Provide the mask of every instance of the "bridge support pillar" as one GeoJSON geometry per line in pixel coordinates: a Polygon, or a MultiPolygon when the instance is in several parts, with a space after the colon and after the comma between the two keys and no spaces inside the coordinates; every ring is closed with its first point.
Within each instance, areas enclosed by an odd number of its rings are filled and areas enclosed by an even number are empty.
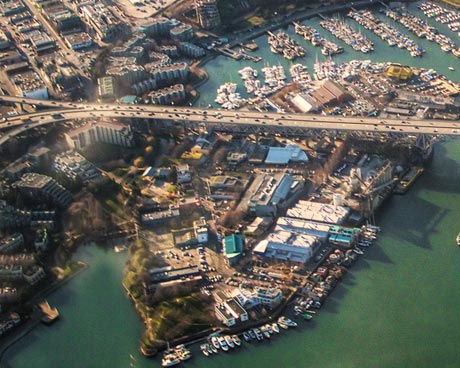
{"type": "Polygon", "coordinates": [[[417,153],[421,157],[423,162],[427,161],[432,157],[433,149],[431,137],[425,134],[422,134],[418,135],[415,142],[413,146],[417,153]]]}

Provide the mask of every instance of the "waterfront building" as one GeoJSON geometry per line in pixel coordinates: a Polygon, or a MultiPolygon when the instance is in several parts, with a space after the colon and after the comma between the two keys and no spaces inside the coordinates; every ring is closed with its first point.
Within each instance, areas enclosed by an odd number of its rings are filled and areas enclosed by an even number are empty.
{"type": "Polygon", "coordinates": [[[24,238],[22,234],[20,233],[13,233],[15,234],[0,239],[0,254],[9,254],[14,253],[23,248],[24,244],[24,238]]]}
{"type": "Polygon", "coordinates": [[[253,252],[255,256],[261,257],[265,260],[274,261],[287,261],[302,266],[312,257],[316,249],[319,245],[318,238],[314,236],[279,229],[275,229],[275,231],[269,234],[267,238],[261,241],[254,247],[253,252]]]}
{"type": "Polygon", "coordinates": [[[15,182],[13,185],[21,194],[28,198],[38,200],[51,201],[60,207],[67,207],[70,203],[72,199],[70,192],[69,192],[52,178],[48,176],[35,173],[27,173],[22,176],[20,181],[15,182]]]}
{"type": "Polygon", "coordinates": [[[257,216],[276,216],[279,207],[283,206],[291,191],[291,187],[294,182],[294,178],[290,174],[277,173],[272,174],[263,174],[256,177],[248,190],[251,196],[248,204],[248,208],[251,213],[257,216]]]}
{"type": "Polygon", "coordinates": [[[83,150],[88,146],[96,143],[101,142],[124,147],[132,147],[134,143],[132,130],[130,126],[122,124],[109,122],[99,122],[95,123],[89,123],[82,127],[75,129],[64,134],[65,140],[71,149],[83,150]]]}
{"type": "Polygon", "coordinates": [[[293,144],[289,144],[284,147],[270,147],[266,158],[265,159],[265,164],[269,164],[286,165],[290,162],[308,162],[308,157],[306,153],[297,145],[293,144]]]}
{"type": "Polygon", "coordinates": [[[30,267],[23,271],[23,277],[25,281],[31,285],[33,285],[37,283],[41,280],[46,277],[46,274],[44,270],[41,266],[35,265],[31,267],[30,267]]]}
{"type": "Polygon", "coordinates": [[[181,23],[173,28],[170,29],[170,37],[175,40],[182,41],[188,41],[194,38],[194,32],[192,26],[188,24],[181,23]]]}
{"type": "Polygon", "coordinates": [[[79,153],[74,151],[67,151],[56,156],[52,166],[53,171],[64,176],[67,179],[72,182],[87,183],[98,179],[102,176],[96,166],[91,163],[79,153]]]}
{"type": "Polygon", "coordinates": [[[221,22],[220,14],[218,8],[217,4],[217,0],[195,0],[195,4],[196,12],[197,19],[200,25],[204,29],[211,29],[220,26],[221,22]]]}
{"type": "Polygon", "coordinates": [[[176,84],[157,90],[152,91],[147,95],[153,104],[165,105],[173,103],[178,103],[186,98],[185,88],[183,84],[176,84]]]}
{"type": "Polygon", "coordinates": [[[287,210],[287,216],[300,219],[317,221],[319,222],[333,224],[341,224],[347,219],[350,214],[350,209],[346,207],[342,206],[335,206],[333,205],[304,200],[300,200],[295,206],[287,210]]]}
{"type": "Polygon", "coordinates": [[[240,286],[239,288],[234,290],[232,294],[238,301],[243,307],[249,309],[258,306],[264,306],[268,307],[272,309],[277,307],[281,303],[283,296],[281,289],[277,288],[269,288],[257,286],[252,289],[246,288],[240,286]]]}
{"type": "Polygon", "coordinates": [[[224,252],[226,259],[227,263],[231,266],[233,266],[237,263],[241,256],[243,252],[244,248],[244,240],[242,234],[232,234],[225,237],[224,240],[224,252]]]}
{"type": "Polygon", "coordinates": [[[115,88],[114,81],[113,77],[109,76],[105,76],[105,77],[98,78],[98,93],[99,97],[103,100],[110,100],[114,99],[116,95],[115,92],[115,88]]]}
{"type": "Polygon", "coordinates": [[[342,105],[354,99],[344,88],[337,83],[330,80],[326,79],[319,88],[315,90],[310,94],[312,98],[315,102],[318,107],[337,105],[342,105]]]}
{"type": "Polygon", "coordinates": [[[195,236],[199,244],[206,244],[208,241],[208,226],[205,218],[201,217],[200,219],[193,222],[193,224],[195,236]]]}
{"type": "Polygon", "coordinates": [[[236,298],[231,297],[227,296],[224,292],[219,291],[213,294],[217,302],[215,306],[215,310],[216,316],[222,323],[228,327],[234,326],[238,322],[244,322],[248,320],[248,314],[244,307],[242,306],[236,298]]]}
{"type": "Polygon", "coordinates": [[[391,64],[388,68],[386,72],[386,75],[391,78],[394,78],[400,80],[406,80],[410,79],[413,75],[413,72],[411,68],[412,67],[395,64],[391,64]]]}

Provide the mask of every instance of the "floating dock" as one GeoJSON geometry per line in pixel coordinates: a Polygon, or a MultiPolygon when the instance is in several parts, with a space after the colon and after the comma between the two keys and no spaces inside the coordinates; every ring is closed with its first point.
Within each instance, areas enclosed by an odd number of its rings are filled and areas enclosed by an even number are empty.
{"type": "Polygon", "coordinates": [[[424,167],[419,167],[415,166],[417,167],[411,167],[407,173],[400,179],[400,181],[394,189],[393,192],[396,194],[405,194],[410,187],[424,171],[424,167]]]}

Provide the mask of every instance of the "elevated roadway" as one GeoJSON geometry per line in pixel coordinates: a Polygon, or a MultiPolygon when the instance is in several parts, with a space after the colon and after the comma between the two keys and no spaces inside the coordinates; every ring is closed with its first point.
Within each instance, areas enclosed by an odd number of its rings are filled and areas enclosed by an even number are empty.
{"type": "Polygon", "coordinates": [[[325,130],[396,133],[409,135],[420,134],[427,134],[460,135],[460,122],[449,120],[421,120],[413,118],[388,119],[364,117],[327,116],[323,115],[263,112],[253,111],[240,111],[187,107],[106,103],[81,103],[40,100],[9,96],[0,96],[0,103],[8,103],[31,104],[40,107],[46,107],[50,109],[9,117],[0,124],[0,131],[4,132],[0,139],[0,146],[13,137],[30,129],[49,124],[65,122],[71,120],[94,118],[101,118],[169,120],[181,122],[192,125],[204,124],[218,130],[230,132],[279,132],[293,135],[300,134],[305,134],[305,130],[312,129],[325,130]]]}

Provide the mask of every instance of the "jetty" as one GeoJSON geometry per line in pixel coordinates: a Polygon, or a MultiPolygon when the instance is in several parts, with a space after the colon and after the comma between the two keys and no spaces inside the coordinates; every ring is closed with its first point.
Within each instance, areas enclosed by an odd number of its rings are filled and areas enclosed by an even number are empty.
{"type": "Polygon", "coordinates": [[[42,322],[46,324],[50,324],[52,323],[59,318],[59,312],[56,307],[53,307],[53,308],[49,305],[48,301],[45,300],[41,302],[38,305],[40,309],[44,315],[41,319],[42,322]]]}

